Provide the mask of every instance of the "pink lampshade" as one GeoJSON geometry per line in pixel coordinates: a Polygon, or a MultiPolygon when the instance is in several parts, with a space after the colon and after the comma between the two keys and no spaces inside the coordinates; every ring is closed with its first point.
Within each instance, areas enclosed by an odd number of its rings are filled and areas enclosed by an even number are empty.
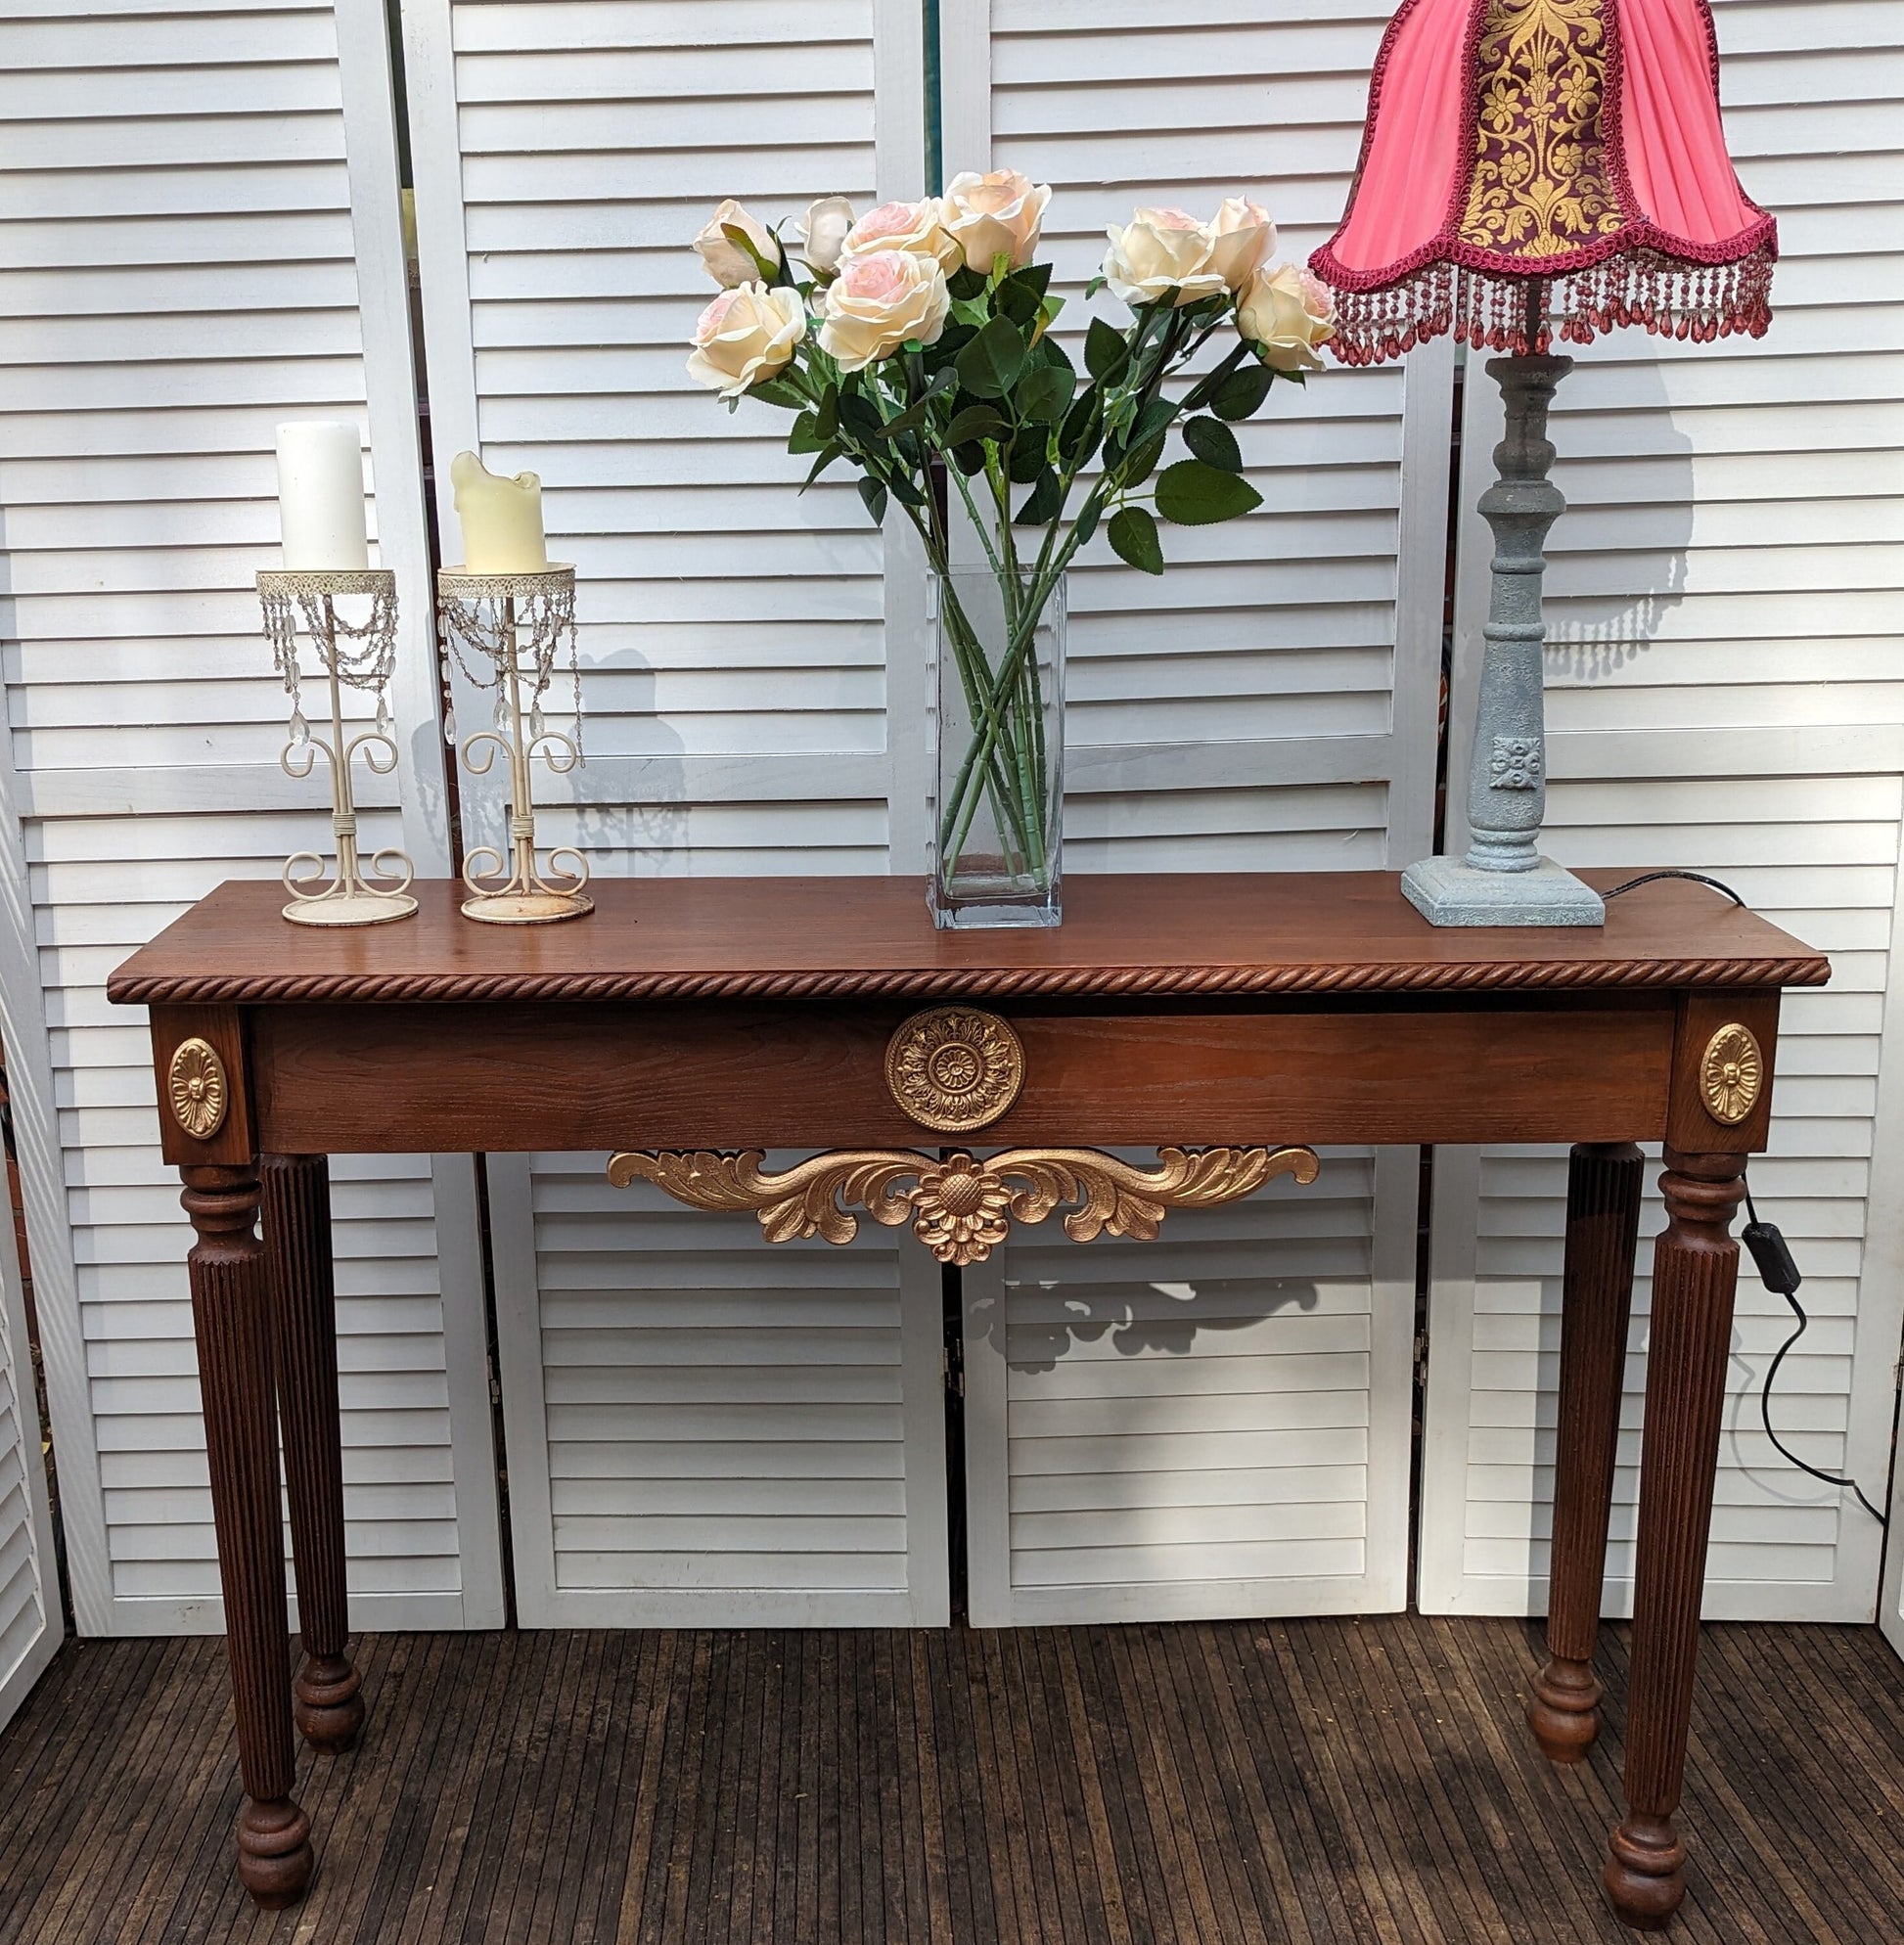
{"type": "Polygon", "coordinates": [[[1777,224],[1743,193],[1726,149],[1719,112],[1716,40],[1706,0],[1404,0],[1385,34],[1373,75],[1362,155],[1342,224],[1310,265],[1337,294],[1340,321],[1332,348],[1351,366],[1388,359],[1444,333],[1477,348],[1544,353],[1554,335],[1575,343],[1621,324],[1699,340],[1766,331],[1777,224]]]}

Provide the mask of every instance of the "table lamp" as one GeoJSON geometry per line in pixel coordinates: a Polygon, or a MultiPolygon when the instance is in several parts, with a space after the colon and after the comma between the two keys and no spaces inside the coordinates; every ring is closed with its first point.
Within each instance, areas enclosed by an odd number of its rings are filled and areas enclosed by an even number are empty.
{"type": "Polygon", "coordinates": [[[1777,225],[1741,189],[1726,149],[1719,112],[1716,40],[1706,0],[1404,0],[1386,31],[1373,73],[1362,153],[1343,221],[1310,265],[1337,296],[1337,357],[1355,367],[1393,358],[1436,335],[1504,354],[1487,362],[1506,402],[1506,433],[1494,456],[1499,476],[1478,501],[1496,541],[1471,772],[1468,855],[1418,860],[1403,876],[1404,894],[1435,926],[1602,925],[1605,906],[1585,883],[1539,854],[1547,768],[1543,716],[1542,544],[1565,501],[1549,479],[1548,407],[1572,359],[1551,354],[1555,339],[1578,345],[1621,324],[1697,342],[1767,330],[1777,225]]]}

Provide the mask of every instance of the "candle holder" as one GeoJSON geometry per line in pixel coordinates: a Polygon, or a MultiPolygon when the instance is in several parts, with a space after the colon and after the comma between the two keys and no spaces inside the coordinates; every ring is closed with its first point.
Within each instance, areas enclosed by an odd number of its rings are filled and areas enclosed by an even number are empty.
{"type": "MultiPolygon", "coordinates": [[[[538,870],[529,759],[540,753],[558,775],[581,764],[581,706],[574,610],[574,568],[554,564],[544,571],[488,575],[451,567],[437,575],[438,610],[446,642],[462,673],[475,688],[496,690],[494,725],[462,743],[462,761],[473,774],[486,774],[498,753],[509,763],[508,855],[494,846],[478,847],[465,858],[463,879],[472,895],[461,907],[465,916],[483,923],[521,925],[557,922],[590,913],[587,862],[574,847],[559,846],[548,853],[550,871],[567,882],[552,882],[538,870]],[[542,707],[565,641],[571,680],[574,737],[545,728],[542,707]],[[529,685],[526,722],[522,692],[529,685]]],[[[453,714],[446,723],[446,736],[456,742],[453,714]]]]}
{"type": "Polygon", "coordinates": [[[330,763],[337,856],[333,879],[321,883],[328,862],[316,852],[295,852],[283,867],[282,882],[293,898],[282,914],[291,923],[309,926],[364,926],[390,922],[414,914],[418,901],[407,893],[415,872],[409,858],[396,846],[380,848],[370,858],[371,872],[395,882],[376,884],[365,879],[357,844],[357,818],[349,771],[359,751],[374,774],[388,775],[398,764],[387,689],[395,660],[397,607],[394,573],[388,569],[260,570],[255,577],[266,632],[292,705],[291,735],[279,760],[289,776],[309,778],[320,750],[330,763]],[[302,711],[297,637],[300,624],[314,646],[329,685],[331,739],[313,733],[302,711]],[[376,727],[347,736],[340,695],[345,686],[377,694],[376,727]],[[371,613],[360,626],[338,617],[337,596],[370,594],[371,613]],[[299,876],[297,867],[307,863],[314,869],[299,876]]]}

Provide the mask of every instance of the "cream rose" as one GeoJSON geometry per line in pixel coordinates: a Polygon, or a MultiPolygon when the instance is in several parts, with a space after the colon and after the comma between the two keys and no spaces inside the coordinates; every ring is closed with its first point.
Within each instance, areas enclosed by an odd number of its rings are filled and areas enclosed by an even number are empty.
{"type": "Polygon", "coordinates": [[[1003,253],[1014,270],[1028,264],[1039,243],[1043,215],[1052,194],[1049,185],[1035,185],[1020,172],[1007,170],[981,174],[967,171],[954,177],[941,198],[941,226],[957,242],[966,266],[988,276],[997,257],[1003,253]]]}
{"type": "Polygon", "coordinates": [[[1225,275],[1211,263],[1216,241],[1210,228],[1178,208],[1138,208],[1129,226],[1108,230],[1110,246],[1102,271],[1111,291],[1133,308],[1166,299],[1179,308],[1227,292],[1225,275]]]}
{"type": "Polygon", "coordinates": [[[1284,372],[1322,368],[1316,348],[1335,335],[1336,307],[1330,289],[1303,267],[1286,263],[1258,271],[1239,297],[1237,321],[1240,334],[1255,346],[1264,364],[1284,372]]]}
{"type": "Polygon", "coordinates": [[[890,202],[877,207],[855,223],[844,240],[842,255],[850,257],[894,250],[934,258],[948,273],[964,263],[960,245],[942,228],[942,207],[938,198],[928,198],[918,203],[890,202]]]}
{"type": "Polygon", "coordinates": [[[757,264],[724,234],[724,225],[741,230],[770,266],[780,261],[780,246],[771,232],[733,199],[727,199],[718,205],[713,217],[694,241],[693,247],[717,284],[732,289],[757,281],[762,274],[757,264]]]}
{"type": "Polygon", "coordinates": [[[1213,239],[1208,268],[1221,275],[1229,291],[1240,292],[1275,249],[1276,229],[1266,210],[1247,199],[1229,198],[1223,204],[1210,227],[1213,239]]]}
{"type": "Polygon", "coordinates": [[[946,320],[950,299],[943,271],[934,257],[895,250],[844,258],[839,277],[826,290],[819,342],[845,372],[856,372],[897,350],[908,339],[930,344],[939,337],[946,320]]]}
{"type": "Polygon", "coordinates": [[[697,383],[717,390],[724,397],[734,397],[784,370],[791,362],[807,327],[806,313],[797,290],[770,289],[756,282],[722,291],[698,318],[687,372],[697,383]]]}
{"type": "Polygon", "coordinates": [[[835,195],[812,202],[798,228],[803,261],[818,275],[828,275],[837,268],[846,239],[854,226],[855,216],[851,204],[845,197],[835,195]]]}

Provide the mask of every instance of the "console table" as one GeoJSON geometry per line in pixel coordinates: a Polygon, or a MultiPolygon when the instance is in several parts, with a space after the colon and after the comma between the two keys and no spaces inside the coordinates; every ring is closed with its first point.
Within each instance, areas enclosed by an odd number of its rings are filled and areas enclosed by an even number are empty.
{"type": "Polygon", "coordinates": [[[1780,990],[1828,980],[1826,959],[1700,885],[1655,882],[1614,901],[1604,929],[1435,930],[1412,912],[1391,874],[1074,878],[1056,931],[934,932],[916,880],[671,880],[600,883],[595,914],[571,925],[508,929],[466,923],[454,883],[418,883],[416,918],[375,928],[315,932],[284,924],[275,882],[226,882],[113,974],[111,999],[149,1005],[162,1135],[197,1239],[188,1258],[245,1798],[237,1826],[238,1875],[260,1905],[293,1902],[313,1867],[309,1821],[294,1799],[294,1726],[322,1750],[349,1746],[365,1715],[347,1642],[327,1154],[362,1152],[598,1150],[617,1144],[613,1179],[650,1178],[691,1205],[754,1209],[768,1235],[849,1243],[860,1219],[909,1225],[943,1261],[975,1260],[1018,1223],[1060,1213],[1074,1238],[1152,1233],[1173,1206],[1233,1200],[1277,1172],[1313,1179],[1315,1143],[1571,1143],[1549,1651],[1528,1714],[1554,1760],[1578,1761],[1599,1726],[1595,1654],[1645,1142],[1664,1141],[1666,1229],[1655,1244],[1623,1819],[1612,1834],[1605,1884],[1629,1924],[1663,1924],[1683,1896],[1684,1848],[1676,1832],[1738,1258],[1729,1231],[1747,1156],[1765,1145],[1780,990]],[[291,1679],[274,1399],[283,1437],[304,1655],[291,1679]],[[1157,1148],[1156,1167],[1111,1159],[1099,1146],[1157,1148]],[[765,1168],[767,1148],[820,1152],[786,1171],[765,1168]]]}

